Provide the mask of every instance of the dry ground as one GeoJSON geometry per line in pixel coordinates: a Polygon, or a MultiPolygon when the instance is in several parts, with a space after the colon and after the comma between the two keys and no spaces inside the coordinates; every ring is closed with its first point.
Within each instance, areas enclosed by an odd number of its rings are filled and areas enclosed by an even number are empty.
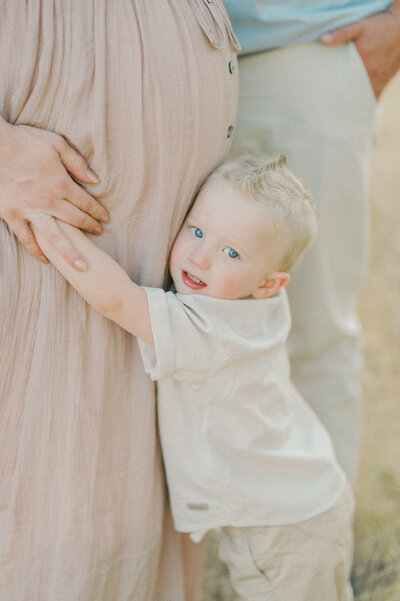
{"type": "MultiPolygon", "coordinates": [[[[400,74],[387,87],[383,96],[379,133],[372,164],[371,199],[372,220],[370,272],[360,304],[360,315],[365,329],[364,412],[360,470],[356,492],[357,504],[355,525],[356,543],[353,582],[357,601],[400,601],[400,368],[400,235],[400,74]]],[[[234,601],[224,570],[216,556],[215,543],[211,538],[205,574],[205,601],[234,601]]]]}

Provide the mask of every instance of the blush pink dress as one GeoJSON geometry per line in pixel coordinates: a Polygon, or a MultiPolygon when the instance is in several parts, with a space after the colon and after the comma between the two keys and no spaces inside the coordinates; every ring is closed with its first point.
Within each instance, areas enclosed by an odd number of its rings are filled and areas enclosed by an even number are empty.
{"type": "MultiPolygon", "coordinates": [[[[42,265],[21,246],[4,221],[0,225],[0,601],[183,601],[182,572],[178,539],[171,524],[156,427],[155,390],[143,369],[135,339],[88,307],[51,265],[42,265]]],[[[3,0],[0,4],[0,112],[9,123],[28,124],[64,134],[100,176],[101,182],[89,189],[109,211],[112,218],[103,235],[92,239],[127,270],[136,282],[156,287],[167,283],[166,268],[169,249],[201,180],[223,160],[229,148],[236,113],[237,93],[236,43],[221,0],[3,0]]]]}

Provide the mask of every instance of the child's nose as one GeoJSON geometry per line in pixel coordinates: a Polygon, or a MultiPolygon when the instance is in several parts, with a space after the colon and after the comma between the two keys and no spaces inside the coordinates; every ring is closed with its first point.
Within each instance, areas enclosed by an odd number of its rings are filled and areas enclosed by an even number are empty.
{"type": "Polygon", "coordinates": [[[205,270],[209,269],[210,265],[210,261],[208,253],[203,249],[202,250],[198,249],[192,253],[192,254],[190,258],[194,265],[205,271],[205,270]]]}

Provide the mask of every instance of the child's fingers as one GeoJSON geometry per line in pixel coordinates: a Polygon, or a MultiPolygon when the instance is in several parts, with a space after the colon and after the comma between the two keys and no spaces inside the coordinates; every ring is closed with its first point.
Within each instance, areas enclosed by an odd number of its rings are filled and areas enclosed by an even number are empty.
{"type": "Polygon", "coordinates": [[[56,219],[49,215],[42,213],[36,213],[28,216],[31,225],[40,245],[45,246],[46,254],[51,260],[51,255],[54,251],[64,258],[66,262],[78,271],[87,271],[87,265],[84,259],[72,244],[64,232],[61,231],[56,219]]]}

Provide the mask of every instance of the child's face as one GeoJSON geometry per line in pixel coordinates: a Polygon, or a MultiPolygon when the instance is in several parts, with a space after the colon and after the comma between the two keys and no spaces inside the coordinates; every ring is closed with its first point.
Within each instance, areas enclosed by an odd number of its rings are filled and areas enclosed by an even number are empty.
{"type": "Polygon", "coordinates": [[[210,178],[202,187],[172,247],[170,259],[170,270],[177,292],[187,294],[199,294],[226,299],[237,299],[253,296],[275,267],[272,263],[273,251],[278,245],[278,237],[267,208],[245,197],[243,192],[237,187],[223,179],[216,176],[210,178]]]}

